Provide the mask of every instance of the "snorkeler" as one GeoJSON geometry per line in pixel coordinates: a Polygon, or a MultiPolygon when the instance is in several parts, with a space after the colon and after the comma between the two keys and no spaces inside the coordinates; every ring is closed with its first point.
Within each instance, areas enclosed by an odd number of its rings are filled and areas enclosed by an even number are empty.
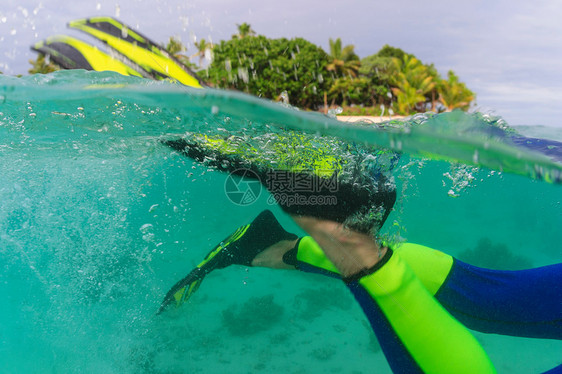
{"type": "Polygon", "coordinates": [[[169,146],[194,159],[230,172],[250,168],[262,182],[283,173],[294,180],[309,182],[321,177],[322,185],[312,190],[311,194],[336,193],[337,206],[312,206],[305,203],[287,204],[280,194],[293,193],[284,184],[264,183],[282,207],[310,236],[299,237],[285,231],[269,211],[264,211],[251,223],[240,228],[214,248],[198,266],[170,290],[162,304],[161,311],[171,303],[181,304],[191,296],[206,275],[212,271],[234,264],[301,270],[341,278],[354,295],[367,317],[394,372],[486,373],[495,371],[482,347],[465,327],[484,332],[519,336],[562,339],[562,266],[556,265],[521,271],[498,271],[478,268],[464,263],[436,250],[410,243],[395,245],[377,242],[374,238],[392,210],[396,197],[394,183],[372,162],[365,164],[363,154],[359,159],[351,157],[343,164],[325,163],[336,167],[337,189],[330,190],[329,178],[335,176],[324,172],[320,175],[300,169],[284,170],[268,168],[256,160],[239,155],[241,143],[233,148],[231,138],[228,143],[220,139],[199,138],[168,142],[169,146]]]}

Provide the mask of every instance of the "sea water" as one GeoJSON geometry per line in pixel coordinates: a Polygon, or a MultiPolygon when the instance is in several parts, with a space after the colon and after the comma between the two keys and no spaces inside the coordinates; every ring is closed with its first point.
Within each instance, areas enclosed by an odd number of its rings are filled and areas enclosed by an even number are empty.
{"type": "MultiPolygon", "coordinates": [[[[422,115],[398,124],[347,126],[325,116],[301,112],[296,109],[235,93],[212,90],[192,90],[175,84],[123,77],[112,73],[67,71],[19,78],[0,76],[0,299],[0,371],[4,373],[272,373],[386,373],[391,372],[364,316],[342,283],[306,273],[234,266],[210,274],[186,305],[155,315],[166,291],[200,261],[210,249],[239,226],[252,220],[262,209],[272,209],[287,230],[303,234],[262,189],[253,200],[234,203],[226,187],[229,176],[188,159],[162,144],[162,139],[173,139],[188,132],[244,136],[250,141],[259,135],[297,130],[310,134],[320,143],[334,141],[390,148],[402,154],[393,171],[400,197],[384,228],[384,236],[434,247],[477,265],[507,270],[558,263],[562,257],[562,194],[559,163],[508,145],[502,136],[511,131],[503,121],[479,114],[422,115]]],[[[506,337],[476,333],[500,373],[538,373],[560,364],[560,341],[506,337]]],[[[560,132],[549,128],[521,128],[523,134],[560,140],[560,132]]]]}

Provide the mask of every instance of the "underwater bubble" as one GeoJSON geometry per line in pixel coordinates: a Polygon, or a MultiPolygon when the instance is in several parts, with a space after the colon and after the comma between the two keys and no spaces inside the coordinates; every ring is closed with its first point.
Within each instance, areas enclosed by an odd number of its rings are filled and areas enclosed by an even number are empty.
{"type": "Polygon", "coordinates": [[[328,110],[328,117],[333,118],[337,118],[335,117],[343,112],[343,108],[339,107],[337,107],[328,110]]]}
{"type": "Polygon", "coordinates": [[[479,155],[478,150],[475,150],[473,156],[473,161],[476,165],[477,164],[479,159],[479,155]]]}
{"type": "Polygon", "coordinates": [[[279,96],[279,98],[283,104],[289,105],[289,96],[287,91],[283,91],[279,96]]]}
{"type": "Polygon", "coordinates": [[[204,52],[204,57],[207,62],[212,62],[213,58],[212,50],[209,48],[207,48],[204,52]]]}
{"type": "Polygon", "coordinates": [[[184,30],[185,31],[189,25],[189,18],[185,16],[180,16],[179,18],[180,22],[181,20],[182,26],[184,30]]]}
{"type": "MultiPolygon", "coordinates": [[[[449,173],[448,171],[442,175],[452,182],[448,195],[452,197],[456,197],[460,196],[460,193],[473,184],[476,179],[474,175],[479,171],[479,168],[465,165],[461,164],[452,164],[449,173]]],[[[445,186],[447,182],[443,181],[443,185],[445,186]]]]}
{"type": "Polygon", "coordinates": [[[249,81],[249,74],[247,69],[245,68],[239,67],[238,70],[238,76],[244,83],[248,83],[249,81]]]}

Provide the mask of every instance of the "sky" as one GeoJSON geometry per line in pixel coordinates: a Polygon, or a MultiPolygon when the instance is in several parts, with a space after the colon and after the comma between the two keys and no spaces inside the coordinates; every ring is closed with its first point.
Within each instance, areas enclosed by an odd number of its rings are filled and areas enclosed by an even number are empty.
{"type": "MultiPolygon", "coordinates": [[[[329,38],[341,38],[344,45],[353,44],[358,55],[363,58],[375,53],[386,43],[413,54],[424,63],[433,63],[444,78],[451,69],[476,93],[476,111],[502,116],[510,125],[543,125],[562,128],[562,0],[548,0],[523,1],[517,0],[428,0],[424,1],[406,0],[381,1],[377,0],[286,0],[282,1],[260,0],[116,0],[70,1],[52,0],[2,0],[0,11],[0,70],[6,74],[26,74],[30,66],[28,60],[36,57],[28,46],[49,36],[63,33],[92,41],[88,37],[65,27],[70,20],[98,15],[114,16],[159,43],[165,44],[171,35],[178,37],[188,46],[195,40],[205,39],[216,42],[230,38],[237,30],[236,25],[247,21],[257,33],[270,37],[302,37],[329,51],[329,38]]],[[[197,52],[192,46],[186,54],[197,52]]]]}

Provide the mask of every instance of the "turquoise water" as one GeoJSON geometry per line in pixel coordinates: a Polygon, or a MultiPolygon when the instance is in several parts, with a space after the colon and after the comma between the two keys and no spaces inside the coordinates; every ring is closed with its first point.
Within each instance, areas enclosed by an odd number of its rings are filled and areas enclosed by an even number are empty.
{"type": "MultiPolygon", "coordinates": [[[[269,202],[266,190],[251,205],[233,205],[225,192],[226,174],[211,170],[171,151],[159,142],[189,132],[244,135],[249,140],[267,132],[284,133],[284,126],[316,134],[318,142],[343,141],[365,142],[405,151],[394,171],[400,198],[385,228],[387,235],[434,247],[479,265],[512,269],[560,262],[562,255],[562,186],[556,182],[562,168],[553,161],[507,145],[495,130],[505,131],[505,123],[485,116],[456,113],[434,117],[424,115],[408,121],[406,131],[392,123],[376,129],[373,125],[345,126],[328,118],[236,94],[211,90],[195,91],[168,83],[147,81],[105,73],[66,71],[50,75],[16,78],[0,76],[0,157],[3,165],[0,183],[0,296],[4,301],[0,310],[0,365],[6,373],[205,373],[334,372],[345,373],[390,372],[363,315],[341,283],[308,274],[239,267],[227,268],[208,277],[188,305],[157,317],[153,316],[167,290],[201,260],[208,250],[238,226],[249,221],[265,208],[273,209],[287,229],[298,231],[289,218],[269,202]],[[439,161],[419,157],[430,154],[439,161]],[[470,165],[449,162],[458,159],[470,165]]],[[[501,373],[524,373],[544,371],[560,363],[561,342],[477,334],[501,373]]],[[[559,130],[540,128],[542,138],[559,139],[559,130]]]]}

